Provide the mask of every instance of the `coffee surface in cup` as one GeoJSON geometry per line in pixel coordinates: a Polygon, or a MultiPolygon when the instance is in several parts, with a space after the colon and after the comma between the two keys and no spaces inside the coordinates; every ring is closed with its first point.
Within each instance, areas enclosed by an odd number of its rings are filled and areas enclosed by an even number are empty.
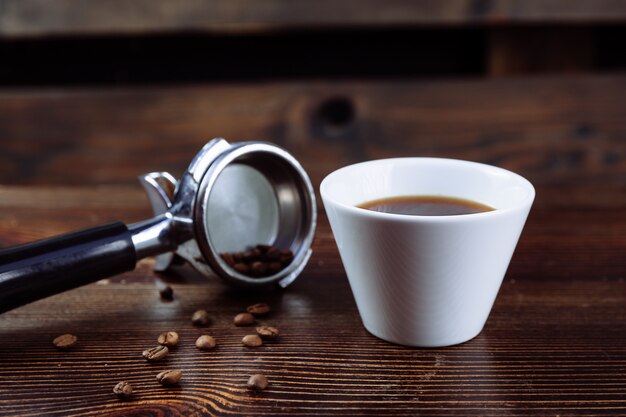
{"type": "Polygon", "coordinates": [[[458,198],[442,196],[422,195],[414,196],[402,196],[392,197],[370,201],[360,204],[357,207],[379,212],[396,214],[428,216],[441,216],[470,214],[493,211],[492,207],[475,201],[458,198]]]}

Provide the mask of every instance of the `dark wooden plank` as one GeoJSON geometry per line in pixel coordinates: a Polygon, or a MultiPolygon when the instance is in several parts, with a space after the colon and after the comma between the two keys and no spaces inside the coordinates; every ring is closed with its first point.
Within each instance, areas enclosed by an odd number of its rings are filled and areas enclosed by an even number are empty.
{"type": "Polygon", "coordinates": [[[47,188],[36,187],[18,188],[0,186],[0,246],[4,247],[41,239],[62,233],[120,220],[128,224],[147,219],[152,216],[148,199],[137,184],[135,187],[107,187],[97,186],[90,189],[53,187],[47,188]],[[68,210],[72,212],[72,217],[67,215],[68,210]]]}
{"type": "MultiPolygon", "coordinates": [[[[321,216],[312,259],[301,278],[285,291],[243,292],[229,288],[217,279],[200,279],[187,269],[161,276],[175,288],[175,301],[165,303],[158,298],[150,261],[142,261],[136,271],[40,301],[0,315],[0,399],[3,416],[188,415],[322,416],[501,415],[621,415],[626,413],[626,292],[623,254],[626,247],[625,189],[608,186],[539,187],[537,200],[485,330],[475,339],[460,346],[438,349],[412,349],[389,344],[372,337],[362,328],[325,215],[321,216]],[[280,339],[256,350],[245,350],[238,341],[248,330],[231,326],[232,317],[251,302],[268,301],[276,311],[262,321],[276,325],[284,332],[280,339]],[[168,329],[180,332],[181,343],[164,364],[149,364],[141,356],[141,350],[154,344],[158,334],[168,329]],[[156,384],[155,374],[165,368],[181,368],[185,374],[179,388],[167,389],[156,384]],[[243,387],[249,374],[261,371],[272,381],[268,391],[252,394],[243,387]],[[134,384],[137,395],[133,401],[121,402],[112,395],[112,386],[123,378],[134,384]],[[59,353],[50,341],[65,331],[77,334],[80,342],[74,350],[59,353]],[[189,318],[196,308],[207,308],[215,322],[205,330],[192,327],[189,318]],[[215,335],[219,345],[216,351],[201,352],[192,347],[196,337],[204,332],[215,335]]],[[[115,218],[133,222],[148,214],[147,203],[137,187],[65,188],[3,187],[0,191],[0,241],[6,243],[46,236],[64,229],[92,225],[115,218]]]]}
{"type": "Polygon", "coordinates": [[[361,82],[287,82],[175,87],[152,87],[110,90],[3,91],[0,95],[0,183],[60,185],[73,184],[135,184],[136,176],[148,171],[165,170],[180,175],[201,146],[210,138],[220,136],[233,140],[269,140],[285,147],[301,160],[316,184],[329,172],[346,164],[376,158],[404,156],[441,156],[487,162],[517,171],[537,184],[549,185],[578,184],[625,184],[626,177],[626,108],[622,105],[626,87],[626,74],[597,76],[544,77],[468,80],[361,82]]]}
{"type": "Polygon", "coordinates": [[[552,0],[527,0],[522,2],[511,0],[452,0],[436,2],[425,0],[393,0],[382,2],[374,0],[311,1],[301,0],[221,0],[217,1],[187,0],[183,2],[154,1],[146,0],[134,1],[122,0],[102,1],[58,0],[51,4],[43,0],[1,0],[0,5],[0,34],[5,37],[87,34],[139,34],[184,31],[231,32],[263,32],[271,30],[332,27],[432,25],[488,24],[497,25],[512,23],[592,23],[623,22],[626,17],[626,6],[619,0],[572,1],[552,0]]]}
{"type": "Polygon", "coordinates": [[[593,31],[588,27],[550,27],[534,28],[530,30],[513,30],[509,27],[490,29],[488,35],[487,58],[487,73],[492,77],[543,73],[566,74],[591,72],[593,65],[594,56],[593,31]]]}

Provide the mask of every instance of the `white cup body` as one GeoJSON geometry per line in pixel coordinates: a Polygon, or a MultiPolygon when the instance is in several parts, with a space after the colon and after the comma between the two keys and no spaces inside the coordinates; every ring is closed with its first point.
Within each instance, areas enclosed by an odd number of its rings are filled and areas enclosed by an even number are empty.
{"type": "Polygon", "coordinates": [[[464,342],[478,335],[486,322],[535,196],[534,188],[526,179],[507,170],[474,162],[437,158],[398,158],[366,162],[345,167],[330,174],[323,180],[320,188],[322,200],[365,328],[379,338],[403,345],[427,347],[447,346],[464,342]],[[386,197],[432,195],[467,199],[494,207],[494,211],[474,214],[446,216],[418,216],[381,213],[356,207],[366,202],[386,197]]]}

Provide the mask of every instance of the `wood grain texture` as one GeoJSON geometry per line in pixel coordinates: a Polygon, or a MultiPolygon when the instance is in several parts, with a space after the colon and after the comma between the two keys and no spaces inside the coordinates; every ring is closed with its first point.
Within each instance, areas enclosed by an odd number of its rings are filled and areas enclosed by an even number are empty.
{"type": "Polygon", "coordinates": [[[137,175],[152,171],[168,170],[178,177],[205,142],[216,135],[231,140],[269,140],[286,148],[302,162],[316,185],[328,173],[344,165],[370,159],[403,156],[437,156],[475,160],[509,168],[529,178],[533,183],[546,185],[601,184],[623,185],[626,180],[626,108],[622,103],[626,91],[626,74],[615,75],[430,81],[408,80],[388,81],[286,82],[120,89],[9,91],[0,92],[0,184],[76,185],[85,184],[135,184],[137,175]]]}
{"type": "Polygon", "coordinates": [[[330,27],[433,25],[532,23],[592,23],[623,22],[626,17],[626,5],[620,0],[569,1],[557,0],[449,0],[445,1],[411,0],[390,0],[383,2],[372,0],[312,1],[302,0],[222,0],[214,1],[190,0],[176,2],[143,0],[137,1],[120,0],[104,1],[57,0],[52,4],[43,0],[1,0],[0,5],[0,34],[5,37],[87,34],[138,34],[186,31],[227,32],[262,32],[273,30],[330,27]]]}
{"type": "MultiPolygon", "coordinates": [[[[388,344],[368,334],[362,326],[325,215],[320,218],[312,260],[300,278],[285,291],[247,292],[232,290],[216,278],[207,280],[184,268],[159,277],[174,286],[175,298],[171,303],[159,300],[151,260],[141,261],[135,271],[43,300],[0,316],[0,414],[4,416],[125,416],[134,415],[191,416],[267,416],[460,415],[493,416],[626,415],[626,288],[623,255],[626,249],[626,188],[610,186],[537,187],[537,200],[486,327],[477,338],[459,346],[437,349],[414,349],[388,344]],[[250,329],[232,326],[232,318],[250,304],[260,301],[268,302],[275,311],[260,321],[280,328],[281,338],[255,350],[244,348],[239,341],[250,329]],[[141,356],[141,350],[154,345],[160,332],[176,330],[182,339],[164,363],[147,363],[141,356]],[[163,388],[154,379],[162,369],[180,369],[185,373],[179,387],[163,388]],[[262,371],[271,382],[268,390],[253,394],[244,388],[249,375],[262,371]],[[77,348],[59,353],[50,341],[66,331],[79,336],[77,348]],[[111,390],[122,379],[135,386],[136,398],[125,403],[116,399],[111,390]],[[189,321],[193,311],[204,307],[215,321],[205,329],[194,328],[189,321]],[[203,332],[216,336],[218,349],[202,353],[192,345],[203,332]]],[[[0,191],[0,245],[17,243],[111,220],[135,221],[149,215],[148,204],[137,187],[83,188],[3,187],[0,191]]]]}
{"type": "Polygon", "coordinates": [[[490,77],[518,75],[541,72],[546,73],[561,74],[584,73],[592,70],[594,56],[593,31],[588,27],[562,27],[536,28],[524,31],[513,30],[509,27],[491,29],[488,34],[487,60],[486,69],[490,77]]]}

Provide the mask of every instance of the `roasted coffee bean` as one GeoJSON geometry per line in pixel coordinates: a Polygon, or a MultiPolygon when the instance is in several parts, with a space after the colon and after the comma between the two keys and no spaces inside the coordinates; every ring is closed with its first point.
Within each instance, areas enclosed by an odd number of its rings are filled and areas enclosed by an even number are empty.
{"type": "Polygon", "coordinates": [[[75,345],[77,341],[77,337],[71,334],[63,334],[63,335],[56,337],[53,341],[53,343],[58,349],[63,350],[69,349],[75,345]]]}
{"type": "Polygon", "coordinates": [[[247,382],[246,386],[250,389],[258,391],[266,389],[268,385],[268,378],[261,374],[257,374],[250,376],[250,377],[247,382]]]}
{"type": "Polygon", "coordinates": [[[167,385],[174,385],[178,383],[182,377],[182,372],[178,370],[168,370],[159,373],[156,377],[157,381],[162,385],[166,386],[167,385]]]}
{"type": "Polygon", "coordinates": [[[221,256],[222,258],[226,263],[228,265],[232,268],[235,264],[236,263],[233,256],[229,253],[222,253],[221,256]]]}
{"type": "Polygon", "coordinates": [[[251,264],[250,269],[250,273],[252,276],[259,277],[265,275],[268,269],[268,265],[265,263],[260,261],[256,261],[251,264]]]}
{"type": "Polygon", "coordinates": [[[271,247],[266,253],[268,260],[274,261],[278,261],[279,260],[281,255],[281,251],[275,247],[271,247]]]}
{"type": "Polygon", "coordinates": [[[261,251],[255,248],[244,252],[242,257],[243,261],[247,263],[251,263],[259,259],[260,255],[261,255],[261,251]]]}
{"type": "Polygon", "coordinates": [[[174,296],[173,295],[173,289],[168,285],[163,285],[165,284],[158,286],[160,298],[163,300],[169,301],[173,300],[174,296]]]}
{"type": "Polygon", "coordinates": [[[256,250],[257,249],[263,254],[267,252],[271,249],[273,248],[273,246],[265,244],[259,244],[256,246],[256,250]]]}
{"type": "Polygon", "coordinates": [[[253,305],[248,306],[246,310],[247,312],[252,314],[255,316],[262,316],[268,314],[271,310],[271,309],[268,304],[262,303],[258,303],[253,305]]]}
{"type": "Polygon", "coordinates": [[[236,327],[237,326],[248,326],[254,324],[255,320],[254,316],[251,314],[247,312],[243,313],[240,313],[235,316],[233,321],[236,327]]]}
{"type": "Polygon", "coordinates": [[[233,267],[234,270],[240,273],[245,275],[249,275],[250,273],[250,266],[242,262],[238,263],[236,263],[233,267]]]}
{"type": "Polygon", "coordinates": [[[208,350],[212,349],[216,346],[216,342],[214,338],[212,336],[206,335],[202,335],[196,340],[195,344],[198,349],[203,350],[208,350]]]}
{"type": "Polygon", "coordinates": [[[241,261],[247,263],[251,263],[255,258],[255,254],[251,251],[248,250],[241,253],[241,261]]]}
{"type": "Polygon", "coordinates": [[[157,361],[163,359],[169,352],[169,350],[167,346],[161,346],[161,345],[156,347],[144,350],[141,354],[149,361],[157,361]]]}
{"type": "Polygon", "coordinates": [[[225,253],[221,254],[226,263],[239,273],[253,277],[264,277],[276,274],[292,262],[294,257],[293,253],[290,249],[281,250],[274,246],[266,244],[259,244],[254,247],[242,252],[225,253]]]}
{"type": "Polygon", "coordinates": [[[157,342],[161,345],[170,347],[178,345],[179,337],[177,333],[178,332],[169,331],[171,332],[167,332],[161,333],[158,337],[157,342]]]}
{"type": "Polygon", "coordinates": [[[243,337],[242,342],[243,345],[249,347],[258,347],[262,345],[263,344],[262,340],[258,335],[254,334],[255,335],[247,335],[243,337]]]}
{"type": "Polygon", "coordinates": [[[274,339],[278,337],[280,333],[278,329],[274,327],[268,326],[258,326],[260,327],[256,327],[256,331],[259,336],[264,339],[274,339]]]}
{"type": "Polygon", "coordinates": [[[118,397],[121,399],[128,399],[132,396],[133,392],[133,389],[130,383],[123,381],[115,385],[113,389],[113,393],[118,397]]]}
{"type": "Polygon", "coordinates": [[[280,255],[279,260],[283,266],[286,266],[292,262],[294,258],[294,256],[291,250],[284,250],[283,252],[282,250],[280,255]]]}
{"type": "Polygon", "coordinates": [[[210,323],[210,319],[208,313],[204,310],[197,310],[193,315],[191,320],[194,325],[199,326],[205,326],[209,324],[210,323]]]}
{"type": "Polygon", "coordinates": [[[269,275],[273,275],[281,271],[283,268],[282,264],[280,262],[274,261],[275,262],[270,262],[269,261],[267,270],[269,275]]]}

